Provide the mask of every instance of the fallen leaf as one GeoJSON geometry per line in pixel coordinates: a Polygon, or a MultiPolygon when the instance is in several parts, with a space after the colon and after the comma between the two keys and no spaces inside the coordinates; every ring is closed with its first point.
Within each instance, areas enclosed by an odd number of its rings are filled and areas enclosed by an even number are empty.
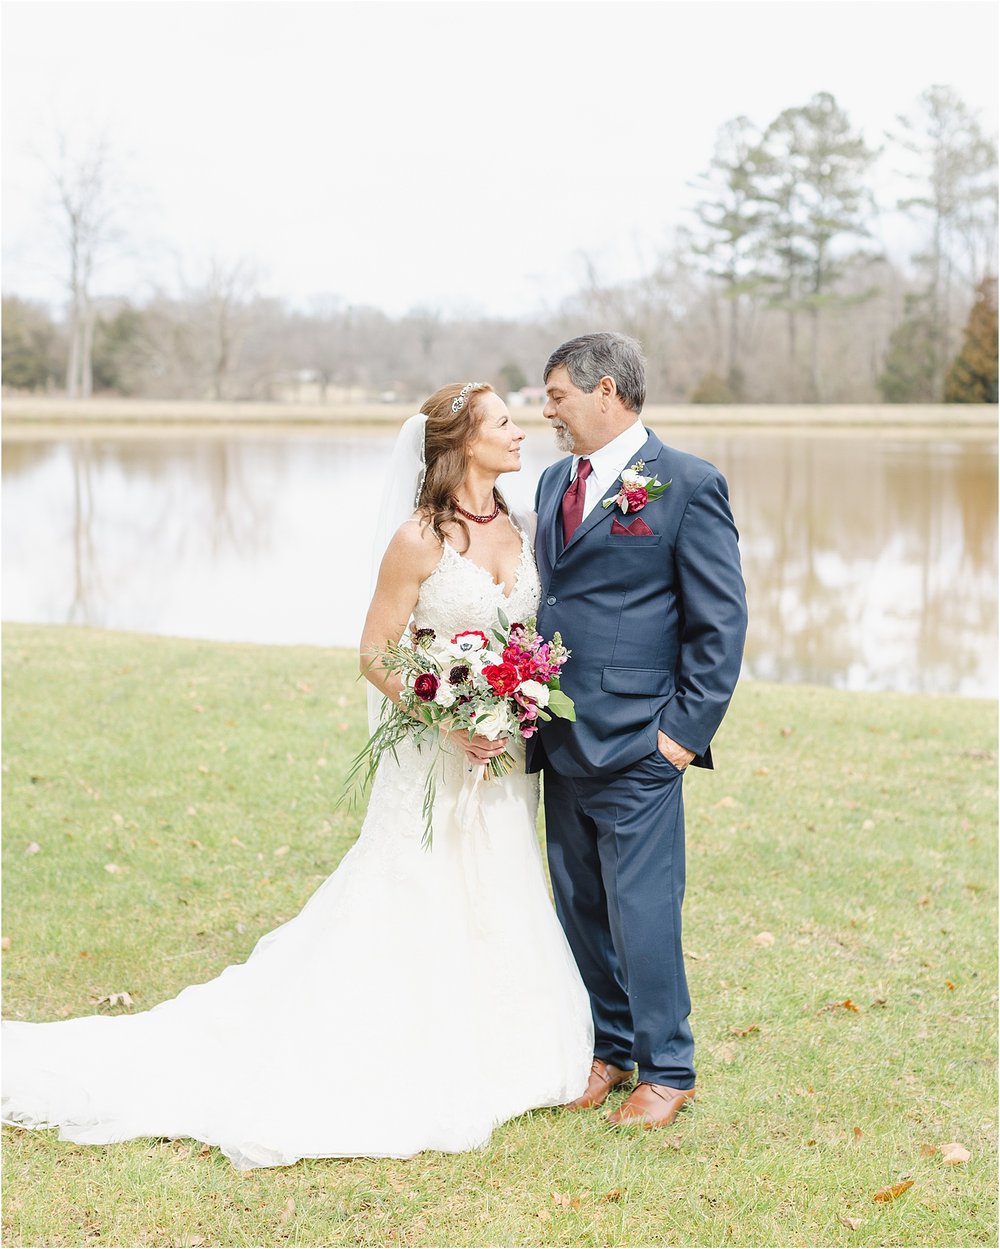
{"type": "Polygon", "coordinates": [[[755,945],[762,947],[771,947],[775,942],[775,937],[770,932],[762,931],[755,936],[752,940],[755,945]]]}
{"type": "Polygon", "coordinates": [[[862,831],[872,831],[875,827],[875,822],[870,819],[865,819],[862,823],[862,831]]]}
{"type": "Polygon", "coordinates": [[[555,1192],[552,1193],[552,1199],[554,1204],[563,1208],[579,1209],[583,1201],[591,1195],[589,1189],[582,1193],[574,1196],[567,1194],[555,1192]]]}
{"type": "Polygon", "coordinates": [[[715,808],[725,808],[737,806],[737,800],[731,796],[725,796],[712,805],[715,808]]]}
{"type": "Polygon", "coordinates": [[[279,1223],[284,1223],[295,1214],[296,1206],[294,1197],[289,1197],[282,1209],[279,1215],[279,1223]]]}
{"type": "Polygon", "coordinates": [[[536,1217],[541,1221],[546,1222],[551,1220],[551,1215],[547,1209],[541,1209],[537,1211],[536,1217]]]}
{"type": "Polygon", "coordinates": [[[276,856],[282,856],[288,853],[290,849],[290,845],[283,845],[275,849],[274,854],[276,856]]]}
{"type": "Polygon", "coordinates": [[[112,812],[112,822],[118,827],[122,827],[124,824],[124,819],[118,812],[112,812]]]}
{"type": "Polygon", "coordinates": [[[0,948],[4,951],[9,950],[11,946],[11,938],[8,936],[3,936],[0,940],[0,948]]]}
{"type": "Polygon", "coordinates": [[[112,1008],[119,1004],[129,1008],[134,1004],[133,999],[127,991],[113,992],[96,999],[96,1003],[98,1006],[105,1004],[112,1008]]]}
{"type": "Polygon", "coordinates": [[[245,844],[236,836],[231,837],[231,844],[237,846],[241,848],[246,848],[245,844]]]}
{"type": "Polygon", "coordinates": [[[209,772],[209,768],[205,765],[201,764],[196,769],[201,773],[206,774],[209,772]]]}
{"type": "Polygon", "coordinates": [[[26,846],[25,853],[31,855],[39,853],[42,847],[36,842],[32,841],[26,846]]]}
{"type": "Polygon", "coordinates": [[[793,732],[792,728],[788,726],[783,726],[780,731],[783,737],[787,737],[791,736],[793,732]]]}
{"type": "Polygon", "coordinates": [[[123,869],[118,864],[112,863],[104,864],[104,870],[110,874],[120,874],[123,869]]]}
{"type": "Polygon", "coordinates": [[[765,776],[769,775],[769,769],[764,766],[756,768],[754,774],[758,776],[765,776]]]}
{"type": "Polygon", "coordinates": [[[296,683],[296,687],[299,691],[307,694],[312,692],[312,686],[308,683],[304,681],[300,681],[296,683]]]}
{"type": "Polygon", "coordinates": [[[600,1200],[606,1202],[617,1202],[623,1199],[624,1194],[624,1190],[620,1188],[614,1188],[601,1195],[600,1200]]]}
{"type": "Polygon", "coordinates": [[[938,1152],[938,1147],[932,1144],[925,1143],[920,1146],[920,1155],[924,1157],[930,1157],[936,1155],[938,1152]]]}
{"type": "Polygon", "coordinates": [[[197,815],[197,807],[193,805],[189,805],[186,810],[186,815],[193,816],[197,815]]]}
{"type": "Polygon", "coordinates": [[[956,990],[956,985],[950,979],[946,979],[945,984],[947,990],[952,992],[956,990]]]}
{"type": "Polygon", "coordinates": [[[893,1201],[913,1186],[914,1181],[910,1179],[886,1187],[879,1190],[873,1194],[872,1200],[876,1202],[883,1203],[893,1201]]]}
{"type": "Polygon", "coordinates": [[[842,1009],[851,1012],[859,1012],[860,1008],[849,998],[842,1001],[831,1002],[820,1008],[820,1013],[842,1009]]]}
{"type": "Polygon", "coordinates": [[[852,1128],[852,1136],[854,1141],[857,1142],[861,1140],[863,1136],[863,1131],[858,1127],[856,1126],[852,1128]]]}
{"type": "Polygon", "coordinates": [[[864,1224],[862,1219],[845,1216],[840,1216],[839,1222],[852,1230],[857,1230],[864,1224]]]}
{"type": "Polygon", "coordinates": [[[730,1034],[739,1037],[745,1037],[760,1030],[758,1025],[754,1024],[743,1029],[733,1026],[729,1029],[730,1034]]]}
{"type": "Polygon", "coordinates": [[[967,1162],[971,1157],[971,1152],[958,1142],[952,1142],[941,1145],[941,1158],[943,1163],[947,1165],[958,1165],[967,1162]]]}

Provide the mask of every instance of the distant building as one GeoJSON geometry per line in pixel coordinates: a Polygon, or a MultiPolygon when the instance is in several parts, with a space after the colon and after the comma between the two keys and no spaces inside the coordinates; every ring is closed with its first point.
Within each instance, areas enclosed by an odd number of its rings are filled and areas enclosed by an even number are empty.
{"type": "Polygon", "coordinates": [[[518,390],[507,394],[507,405],[511,407],[536,406],[543,406],[546,400],[546,390],[541,387],[523,387],[518,390]]]}

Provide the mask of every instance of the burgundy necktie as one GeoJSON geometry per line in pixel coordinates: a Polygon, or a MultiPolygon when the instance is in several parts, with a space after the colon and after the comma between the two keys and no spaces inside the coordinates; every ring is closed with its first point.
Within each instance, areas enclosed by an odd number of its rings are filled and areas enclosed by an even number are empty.
{"type": "Polygon", "coordinates": [[[578,462],[576,477],[565,492],[561,504],[564,544],[568,544],[583,518],[586,489],[586,480],[592,469],[590,459],[583,457],[578,462]]]}

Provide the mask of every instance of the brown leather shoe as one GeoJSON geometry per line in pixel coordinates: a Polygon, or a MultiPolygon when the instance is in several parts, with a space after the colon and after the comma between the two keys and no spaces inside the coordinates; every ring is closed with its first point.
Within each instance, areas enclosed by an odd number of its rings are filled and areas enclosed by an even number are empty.
{"type": "Polygon", "coordinates": [[[613,1089],[631,1080],[634,1071],[625,1071],[595,1057],[592,1064],[587,1086],[583,1094],[564,1107],[570,1110],[580,1110],[594,1108],[603,1104],[613,1089]]]}
{"type": "Polygon", "coordinates": [[[638,1124],[646,1128],[665,1127],[673,1122],[678,1112],[695,1097],[695,1089],[680,1089],[643,1081],[638,1084],[624,1103],[607,1118],[611,1124],[638,1124]]]}

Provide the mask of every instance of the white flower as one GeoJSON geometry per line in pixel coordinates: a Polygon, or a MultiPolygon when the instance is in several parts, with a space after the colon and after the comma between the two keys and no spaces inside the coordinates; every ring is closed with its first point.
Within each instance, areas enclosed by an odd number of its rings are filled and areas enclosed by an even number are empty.
{"type": "Polygon", "coordinates": [[[499,665],[502,661],[502,657],[493,651],[487,649],[479,652],[476,658],[482,668],[488,665],[499,665]]]}
{"type": "Polygon", "coordinates": [[[621,475],[621,479],[624,489],[629,490],[640,488],[644,488],[653,479],[647,476],[643,476],[630,469],[625,469],[621,475]]]}
{"type": "Polygon", "coordinates": [[[477,715],[473,723],[476,734],[483,736],[490,740],[495,740],[500,737],[510,735],[513,731],[513,726],[510,714],[504,705],[498,705],[477,715]]]}
{"type": "Polygon", "coordinates": [[[521,696],[534,702],[540,707],[547,707],[550,697],[550,692],[547,686],[537,681],[529,679],[522,682],[517,691],[521,696]]]}
{"type": "Polygon", "coordinates": [[[440,706],[444,708],[449,708],[455,703],[457,696],[456,692],[453,686],[446,681],[442,681],[439,686],[433,701],[440,706]]]}

